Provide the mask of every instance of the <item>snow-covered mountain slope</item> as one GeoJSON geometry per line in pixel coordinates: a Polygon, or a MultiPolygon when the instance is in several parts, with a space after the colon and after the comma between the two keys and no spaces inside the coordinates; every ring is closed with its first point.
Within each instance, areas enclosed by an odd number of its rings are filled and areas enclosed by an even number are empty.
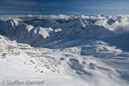
{"type": "Polygon", "coordinates": [[[129,17],[128,16],[124,16],[120,15],[122,16],[117,16],[111,17],[97,21],[95,24],[98,25],[102,25],[106,28],[113,31],[118,34],[120,33],[127,32],[128,31],[129,33],[129,27],[128,29],[129,25],[129,17]]]}
{"type": "MultiPolygon", "coordinates": [[[[74,42],[78,43],[81,41],[84,45],[77,46],[75,45],[72,47],[67,46],[67,47],[57,49],[39,48],[33,48],[26,44],[17,44],[16,42],[11,42],[6,38],[2,36],[1,37],[1,49],[3,49],[3,51],[1,51],[1,57],[0,64],[2,65],[1,68],[0,74],[1,74],[0,80],[8,80],[6,79],[13,80],[17,79],[20,80],[43,80],[45,85],[50,86],[54,86],[58,85],[63,86],[63,85],[74,86],[78,85],[85,86],[85,85],[92,86],[115,86],[113,85],[122,86],[128,86],[128,81],[129,77],[128,70],[129,55],[128,52],[123,52],[122,50],[118,49],[117,50],[115,46],[111,46],[106,43],[102,41],[88,40],[84,40],[68,41],[67,44],[71,44],[71,46],[74,42]],[[7,48],[12,45],[13,47],[16,47],[16,51],[15,48],[7,48]],[[14,52],[16,54],[14,54],[10,52],[14,52]],[[14,46],[13,43],[16,45],[14,46]],[[6,55],[4,53],[5,51],[6,55]],[[16,71],[11,71],[14,70],[16,71]]],[[[57,46],[61,46],[59,45],[57,44],[57,46]]]]}
{"type": "Polygon", "coordinates": [[[44,21],[40,23],[39,26],[49,28],[47,27],[55,28],[53,29],[58,28],[64,28],[62,29],[67,28],[84,28],[86,26],[82,21],[81,19],[78,19],[74,21],[70,21],[65,23],[61,23],[61,24],[57,22],[55,21],[57,20],[51,19],[44,19],[46,20],[42,20],[44,21]]]}
{"type": "MultiPolygon", "coordinates": [[[[37,66],[41,67],[45,67],[51,70],[52,71],[57,71],[56,67],[53,67],[55,66],[51,64],[47,61],[48,60],[43,57],[42,56],[40,52],[34,48],[27,44],[18,43],[15,41],[11,41],[7,38],[3,36],[0,36],[0,50],[1,54],[0,52],[1,56],[0,54],[1,58],[0,59],[6,61],[10,61],[8,62],[12,61],[17,61],[17,62],[18,63],[24,64],[27,65],[36,64],[35,65],[35,66],[35,68],[32,69],[34,69],[38,71],[36,72],[41,72],[42,69],[41,68],[39,69],[38,70],[37,66]],[[36,53],[38,54],[35,54],[36,53]],[[18,61],[17,60],[20,60],[18,61]]],[[[33,65],[32,67],[34,67],[33,65]]]]}
{"type": "Polygon", "coordinates": [[[49,31],[53,30],[50,28],[34,27],[32,25],[28,25],[19,21],[18,21],[14,19],[10,19],[12,20],[5,21],[1,21],[0,29],[0,33],[5,36],[12,40],[16,40],[17,42],[26,43],[30,44],[36,42],[34,41],[43,40],[50,36],[49,33],[49,31]]]}
{"type": "Polygon", "coordinates": [[[16,40],[17,42],[31,44],[31,45],[34,44],[39,41],[43,41],[48,38],[55,37],[67,36],[71,36],[78,35],[92,38],[97,37],[110,37],[114,36],[114,33],[111,31],[107,29],[102,26],[100,26],[92,24],[89,24],[85,21],[87,20],[78,19],[74,21],[71,21],[67,23],[64,23],[60,24],[56,22],[57,21],[51,19],[47,20],[45,20],[43,21],[41,26],[35,27],[34,26],[23,23],[20,19],[12,19],[10,20],[4,21],[0,21],[0,33],[5,36],[9,38],[11,40],[16,40]],[[47,28],[44,28],[45,27],[47,28]]]}
{"type": "MultiPolygon", "coordinates": [[[[129,15],[109,16],[100,16],[102,15],[94,16],[86,16],[82,15],[82,16],[50,15],[23,15],[21,16],[12,16],[5,18],[5,16],[1,16],[0,27],[0,69],[0,86],[3,86],[3,81],[7,86],[7,80],[13,81],[15,80],[24,81],[29,80],[40,81],[44,81],[44,86],[128,86],[129,84],[129,43],[128,39],[129,37],[128,33],[129,15]]],[[[23,86],[28,86],[27,84],[23,84],[23,86]]],[[[39,86],[35,84],[34,86],[39,86]]]]}
{"type": "MultiPolygon", "coordinates": [[[[58,73],[60,73],[60,72],[56,66],[51,64],[47,59],[43,57],[40,51],[40,49],[37,49],[33,48],[26,44],[17,44],[16,41],[11,41],[7,38],[2,36],[0,36],[0,69],[0,86],[4,86],[3,85],[7,86],[9,84],[8,80],[13,82],[13,81],[17,80],[26,82],[27,80],[34,81],[44,81],[47,86],[51,86],[51,85],[55,86],[58,85],[54,83],[55,81],[53,80],[56,80],[61,83],[59,79],[58,81],[58,78],[65,79],[65,81],[70,80],[72,80],[66,77],[68,76],[64,76],[58,73]],[[54,84],[50,83],[53,82],[54,84]],[[47,80],[50,79],[52,80],[47,80]]],[[[25,86],[29,84],[24,84],[21,86],[25,86]]],[[[44,85],[44,84],[45,83],[41,84],[44,85]]],[[[19,84],[14,84],[17,85],[19,84]]],[[[11,83],[10,84],[11,86],[11,83]]]]}
{"type": "MultiPolygon", "coordinates": [[[[79,41],[72,41],[67,42],[67,44],[72,45],[74,42],[79,43],[80,41],[82,42],[86,41],[85,42],[85,45],[63,48],[46,50],[44,52],[44,57],[48,57],[51,62],[52,63],[63,66],[66,70],[62,71],[69,75],[73,77],[78,78],[80,82],[82,80],[87,84],[84,85],[93,86],[115,86],[113,85],[122,86],[128,86],[129,82],[128,84],[128,70],[129,54],[127,53],[122,52],[120,49],[116,49],[116,47],[114,46],[110,46],[106,43],[101,41],[95,41],[81,40],[77,40],[79,41]],[[79,78],[81,77],[81,80],[79,78]],[[86,42],[87,41],[87,44],[86,42]]],[[[57,44],[56,46],[61,46],[57,44]]]]}

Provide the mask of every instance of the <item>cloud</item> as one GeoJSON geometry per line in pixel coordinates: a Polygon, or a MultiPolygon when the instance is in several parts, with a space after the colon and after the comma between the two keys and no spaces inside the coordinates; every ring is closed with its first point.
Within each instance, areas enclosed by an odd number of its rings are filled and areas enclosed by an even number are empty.
{"type": "Polygon", "coordinates": [[[30,14],[40,14],[42,12],[34,11],[18,11],[22,13],[23,13],[27,14],[25,13],[30,14]]]}
{"type": "Polygon", "coordinates": [[[67,12],[65,13],[72,14],[81,14],[83,13],[77,12],[67,12]]]}
{"type": "Polygon", "coordinates": [[[1,10],[0,12],[0,16],[2,14],[14,14],[18,12],[14,11],[7,11],[1,10]]]}
{"type": "Polygon", "coordinates": [[[12,11],[8,10],[10,11],[0,10],[0,14],[17,14],[15,13],[20,14],[38,14],[36,15],[40,14],[44,14],[43,13],[36,11],[14,11],[10,10],[12,11]]]}
{"type": "Polygon", "coordinates": [[[61,5],[57,2],[51,1],[40,1],[36,0],[38,1],[34,0],[36,1],[32,0],[2,0],[4,4],[14,5],[18,5],[22,6],[20,5],[27,6],[40,6],[44,7],[42,6],[51,7],[56,7],[61,5]]]}
{"type": "Polygon", "coordinates": [[[10,4],[19,5],[38,5],[38,3],[34,1],[30,1],[22,0],[3,0],[6,4],[10,4]]]}
{"type": "Polygon", "coordinates": [[[1,15],[2,13],[6,13],[8,12],[2,11],[0,11],[1,15]]]}
{"type": "MultiPolygon", "coordinates": [[[[84,3],[83,1],[83,5],[76,8],[83,9],[89,9],[94,10],[92,9],[101,10],[105,10],[103,9],[108,10],[118,10],[129,9],[129,3],[125,2],[116,2],[108,3],[110,2],[105,3],[107,2],[99,4],[95,4],[95,0],[94,2],[93,0],[94,3],[90,4],[86,2],[84,3]]],[[[97,2],[96,1],[96,3],[97,3],[97,2]]]]}

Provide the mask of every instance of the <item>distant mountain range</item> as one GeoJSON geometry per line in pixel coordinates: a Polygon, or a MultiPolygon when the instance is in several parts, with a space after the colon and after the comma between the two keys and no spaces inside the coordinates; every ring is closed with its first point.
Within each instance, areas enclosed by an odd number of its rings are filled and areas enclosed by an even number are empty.
{"type": "MultiPolygon", "coordinates": [[[[94,16],[87,16],[83,15],[79,16],[70,15],[72,16],[64,15],[1,15],[0,18],[0,77],[0,82],[8,79],[12,80],[16,79],[21,80],[29,80],[27,79],[36,80],[42,80],[45,82],[45,86],[65,86],[63,85],[70,86],[128,86],[129,84],[128,79],[129,81],[129,40],[128,42],[129,36],[129,15],[105,16],[100,15],[94,16]]],[[[1,82],[0,85],[3,86],[1,82]]]]}

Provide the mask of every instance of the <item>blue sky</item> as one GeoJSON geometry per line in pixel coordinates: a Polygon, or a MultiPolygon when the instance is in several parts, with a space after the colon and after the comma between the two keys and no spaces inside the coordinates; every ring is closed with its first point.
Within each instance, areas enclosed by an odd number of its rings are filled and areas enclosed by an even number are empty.
{"type": "Polygon", "coordinates": [[[33,14],[38,15],[36,14],[43,15],[41,14],[45,15],[58,14],[77,15],[83,15],[81,14],[88,15],[99,15],[97,14],[106,15],[112,15],[125,14],[129,14],[129,0],[0,0],[0,14],[3,15],[16,15],[29,14],[33,14]]]}

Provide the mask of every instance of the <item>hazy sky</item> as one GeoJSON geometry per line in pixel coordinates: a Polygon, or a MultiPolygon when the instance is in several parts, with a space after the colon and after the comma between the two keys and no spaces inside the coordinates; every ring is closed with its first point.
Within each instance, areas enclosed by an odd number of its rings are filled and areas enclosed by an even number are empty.
{"type": "Polygon", "coordinates": [[[47,14],[45,15],[52,14],[58,14],[79,15],[83,14],[88,15],[99,15],[97,14],[106,15],[112,15],[125,14],[129,14],[129,0],[0,0],[0,14],[3,15],[8,14],[6,15],[21,14],[37,14],[47,14]]]}

